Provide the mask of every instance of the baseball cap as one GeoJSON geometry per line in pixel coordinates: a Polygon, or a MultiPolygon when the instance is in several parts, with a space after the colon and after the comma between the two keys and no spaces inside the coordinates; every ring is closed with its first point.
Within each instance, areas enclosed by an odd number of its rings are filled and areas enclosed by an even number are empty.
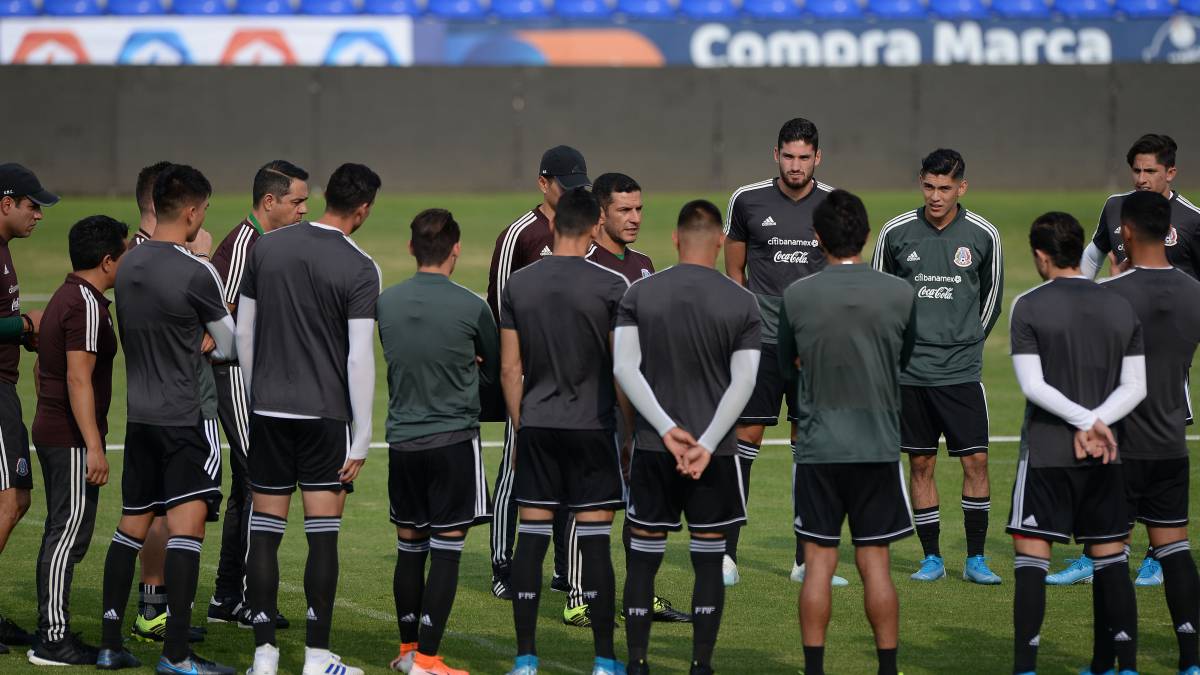
{"type": "Polygon", "coordinates": [[[14,163],[0,164],[0,196],[27,197],[41,206],[51,206],[59,202],[59,197],[43,188],[35,174],[24,166],[14,163]]]}
{"type": "Polygon", "coordinates": [[[557,179],[564,188],[569,189],[580,187],[590,187],[592,181],[588,178],[586,164],[584,158],[579,151],[569,146],[559,145],[548,150],[543,154],[540,165],[539,175],[548,178],[552,177],[557,179]]]}

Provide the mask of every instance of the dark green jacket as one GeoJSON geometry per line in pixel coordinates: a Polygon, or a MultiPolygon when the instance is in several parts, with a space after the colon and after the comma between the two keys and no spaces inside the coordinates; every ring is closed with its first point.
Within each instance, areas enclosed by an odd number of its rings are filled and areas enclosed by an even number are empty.
{"type": "Polygon", "coordinates": [[[384,291],[377,302],[378,327],[388,370],[389,402],[385,436],[391,445],[429,436],[478,428],[480,411],[479,386],[498,383],[500,362],[498,330],[487,304],[473,292],[439,274],[418,272],[415,276],[384,291]]]}

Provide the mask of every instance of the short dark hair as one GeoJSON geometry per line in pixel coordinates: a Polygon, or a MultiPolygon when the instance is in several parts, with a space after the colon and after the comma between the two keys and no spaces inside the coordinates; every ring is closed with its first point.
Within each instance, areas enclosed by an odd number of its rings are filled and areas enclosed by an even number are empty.
{"type": "Polygon", "coordinates": [[[922,161],[920,175],[924,176],[928,175],[949,176],[954,180],[962,180],[965,175],[965,162],[960,153],[952,149],[940,148],[927,155],[922,161]]]}
{"type": "Polygon", "coordinates": [[[600,205],[595,195],[585,187],[579,187],[567,191],[560,197],[555,212],[554,225],[555,231],[565,237],[574,238],[585,234],[600,221],[600,205]]]}
{"type": "Polygon", "coordinates": [[[837,258],[850,258],[859,254],[865,245],[870,232],[869,218],[862,200],[848,191],[838,189],[832,191],[815,209],[812,216],[814,228],[821,240],[822,247],[828,255],[837,258]]]}
{"type": "Polygon", "coordinates": [[[461,236],[460,228],[450,211],[438,208],[431,208],[420,212],[411,223],[411,243],[414,255],[419,266],[441,265],[449,257],[455,244],[459,243],[461,236]]]}
{"type": "Polygon", "coordinates": [[[153,192],[153,203],[158,219],[169,219],[178,215],[181,210],[187,206],[201,202],[211,196],[212,190],[210,182],[200,171],[188,165],[172,164],[159,174],[155,181],[153,192]]]}
{"type": "Polygon", "coordinates": [[[278,198],[288,193],[292,179],[306,181],[310,175],[304,170],[285,160],[273,160],[260,168],[254,176],[252,192],[252,203],[254,207],[259,206],[266,195],[271,194],[278,198]]]}
{"type": "Polygon", "coordinates": [[[798,141],[804,142],[812,146],[814,150],[819,149],[819,136],[817,127],[814,123],[804,118],[795,118],[788,121],[781,127],[777,139],[777,149],[782,148],[785,144],[798,141]]]}
{"type": "Polygon", "coordinates": [[[1141,136],[1129,149],[1126,156],[1127,164],[1132,167],[1137,155],[1144,154],[1153,154],[1157,162],[1168,169],[1176,165],[1176,155],[1178,147],[1175,141],[1169,135],[1152,133],[1141,136]]]}
{"type": "Polygon", "coordinates": [[[362,204],[373,204],[381,184],[380,177],[372,170],[363,164],[345,163],[338,167],[330,177],[325,189],[326,210],[343,215],[351,213],[362,204]]]}
{"type": "Polygon", "coordinates": [[[1075,217],[1065,212],[1048,212],[1038,217],[1031,226],[1029,237],[1031,249],[1047,254],[1055,267],[1062,269],[1077,267],[1080,263],[1084,248],[1084,230],[1075,217]]]}
{"type": "Polygon", "coordinates": [[[105,256],[109,256],[114,260],[119,259],[126,249],[125,241],[130,227],[124,223],[105,215],[93,215],[80,220],[71,227],[68,234],[68,247],[73,271],[82,271],[95,268],[102,262],[105,256]]]}
{"type": "Polygon", "coordinates": [[[158,176],[173,164],[167,161],[161,161],[140,169],[135,188],[135,197],[140,213],[144,214],[149,212],[154,206],[153,194],[155,182],[158,176]]]}
{"type": "Polygon", "coordinates": [[[1124,225],[1129,226],[1138,239],[1163,241],[1168,235],[1171,227],[1171,208],[1169,200],[1159,193],[1147,191],[1135,191],[1124,199],[1120,212],[1120,222],[1124,225]]]}
{"type": "Polygon", "coordinates": [[[677,221],[677,229],[683,232],[694,233],[712,229],[721,230],[723,226],[721,214],[718,208],[712,203],[706,200],[694,200],[687,203],[681,208],[677,221]]]}
{"type": "Polygon", "coordinates": [[[631,176],[619,173],[606,173],[597,177],[592,184],[592,192],[596,197],[602,209],[613,203],[613,193],[630,193],[643,191],[641,187],[631,176]]]}

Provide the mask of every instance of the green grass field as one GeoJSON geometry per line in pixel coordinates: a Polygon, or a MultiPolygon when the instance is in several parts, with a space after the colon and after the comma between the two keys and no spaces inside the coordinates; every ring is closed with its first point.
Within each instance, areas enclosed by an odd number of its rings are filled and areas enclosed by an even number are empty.
{"type": "MultiPolygon", "coordinates": [[[[921,556],[915,536],[894,546],[894,574],[901,596],[901,669],[907,673],[1011,673],[1012,553],[1003,531],[1016,464],[1017,444],[1006,442],[991,447],[993,514],[988,545],[993,568],[1006,580],[1000,587],[978,587],[959,580],[964,552],[959,494],[961,471],[951,462],[941,469],[943,546],[950,577],[929,586],[907,580],[921,556]]],[[[790,527],[790,456],[785,447],[767,447],[755,465],[749,525],[741,540],[741,584],[729,590],[714,667],[724,673],[797,673],[803,660],[796,616],[797,585],[787,581],[794,545],[790,527]]],[[[374,450],[348,506],[341,538],[342,570],[332,647],[351,663],[380,674],[395,653],[397,638],[390,584],[394,557],[394,531],[387,518],[386,454],[374,450]]],[[[531,194],[380,197],[371,219],[355,238],[381,266],[385,285],[396,284],[416,269],[406,249],[408,221],[421,209],[435,205],[451,209],[464,229],[463,255],[454,279],[482,293],[494,239],[504,226],[538,200],[531,194]]],[[[514,649],[510,606],[491,597],[486,527],[469,535],[458,597],[443,650],[452,665],[487,675],[507,672],[514,649]]],[[[963,202],[992,221],[1003,232],[1006,258],[1005,316],[1013,296],[1037,283],[1024,235],[1032,218],[1049,209],[1073,212],[1090,232],[1106,193],[973,193],[963,202]]],[[[132,199],[67,199],[49,210],[31,238],[11,243],[26,308],[41,306],[69,271],[65,232],[79,217],[103,212],[137,225],[132,199]]],[[[1087,587],[1050,588],[1040,659],[1042,673],[1078,672],[1091,655],[1090,592],[1087,587]]],[[[29,629],[37,622],[34,567],[45,513],[39,472],[33,506],[1,557],[0,610],[29,629]]],[[[853,583],[836,592],[826,660],[830,673],[874,673],[875,657],[869,627],[862,614],[862,595],[847,544],[839,572],[853,583]]],[[[101,492],[101,508],[91,551],[75,571],[73,628],[97,642],[104,556],[119,513],[120,453],[113,453],[111,484],[101,492]]],[[[280,634],[283,671],[299,674],[303,659],[302,579],[305,550],[300,511],[294,511],[281,554],[281,608],[295,626],[280,634]]],[[[984,381],[989,393],[992,436],[1018,435],[1023,403],[1009,364],[1006,315],[987,342],[984,381]]],[[[561,624],[562,595],[547,594],[543,603],[539,645],[545,673],[590,673],[591,632],[561,624]]],[[[1161,588],[1138,591],[1142,673],[1175,672],[1175,641],[1161,588]]],[[[695,195],[650,195],[638,249],[652,256],[660,269],[675,262],[669,234],[678,206],[695,195]]],[[[656,673],[685,673],[690,655],[690,627],[656,624],[650,653],[656,673]]],[[[656,590],[682,608],[688,605],[692,577],[684,536],[674,536],[656,590]]],[[[243,668],[249,665],[254,644],[250,632],[223,625],[211,627],[200,654],[243,668]]],[[[245,215],[248,198],[214,198],[206,226],[218,241],[245,215]]],[[[875,226],[920,203],[916,193],[872,193],[864,195],[875,226]]],[[[200,622],[212,587],[220,530],[215,525],[206,544],[196,610],[200,622]]],[[[122,364],[117,365],[109,444],[122,443],[124,423],[122,364]]],[[[24,355],[20,388],[28,423],[34,410],[30,355],[24,355]]],[[[386,397],[384,370],[378,367],[374,440],[381,441],[386,397]]],[[[21,654],[0,655],[0,672],[32,672],[21,654]]],[[[130,647],[147,664],[157,659],[157,647],[135,644],[130,647]]],[[[623,552],[614,546],[619,592],[623,577],[623,552]]],[[[499,440],[500,425],[486,425],[484,440],[499,440]]],[[[728,194],[706,195],[724,210],[728,194]]],[[[1077,548],[1057,550],[1055,567],[1077,548]]],[[[1145,546],[1144,531],[1134,537],[1134,552],[1145,546]]],[[[500,451],[490,448],[488,456],[493,472],[500,451]]],[[[618,628],[618,655],[623,653],[623,631],[618,628]]]]}

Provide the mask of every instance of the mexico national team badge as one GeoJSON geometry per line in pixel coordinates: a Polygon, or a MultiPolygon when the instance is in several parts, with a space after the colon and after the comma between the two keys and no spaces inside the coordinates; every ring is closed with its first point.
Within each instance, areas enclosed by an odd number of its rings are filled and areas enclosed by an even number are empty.
{"type": "Polygon", "coordinates": [[[23,458],[19,458],[17,462],[16,469],[17,475],[23,477],[29,475],[29,469],[27,461],[23,458]]]}
{"type": "Polygon", "coordinates": [[[959,247],[955,253],[953,261],[957,266],[965,268],[970,266],[972,262],[972,255],[970,249],[964,246],[965,247],[959,247]]]}
{"type": "Polygon", "coordinates": [[[1178,234],[1176,228],[1172,225],[1167,236],[1164,242],[1167,247],[1174,246],[1178,243],[1178,234]]]}
{"type": "Polygon", "coordinates": [[[651,274],[649,270],[645,268],[642,268],[640,272],[641,272],[641,277],[643,278],[647,278],[651,276],[651,274]]]}

